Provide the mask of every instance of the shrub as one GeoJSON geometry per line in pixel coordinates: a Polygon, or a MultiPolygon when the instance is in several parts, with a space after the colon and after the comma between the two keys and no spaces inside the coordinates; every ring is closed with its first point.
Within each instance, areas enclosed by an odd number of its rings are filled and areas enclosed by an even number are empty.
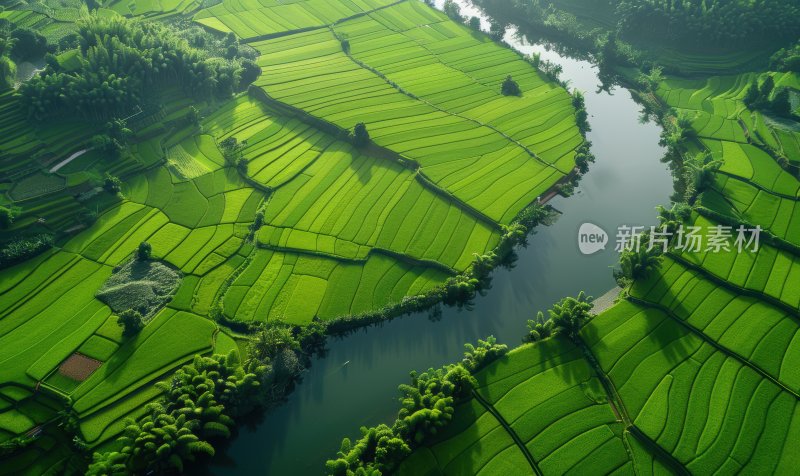
{"type": "Polygon", "coordinates": [[[472,16],[469,20],[468,24],[470,28],[471,28],[475,30],[480,30],[481,28],[481,22],[479,18],[475,16],[472,16]]]}
{"type": "Polygon", "coordinates": [[[462,365],[473,374],[480,370],[493,361],[507,353],[508,347],[503,344],[497,344],[495,336],[488,336],[486,340],[478,340],[478,345],[474,346],[471,344],[465,344],[465,350],[464,357],[462,361],[462,365]]]}
{"type": "Polygon", "coordinates": [[[120,192],[121,190],[122,181],[117,177],[108,173],[106,173],[104,181],[103,188],[109,192],[114,194],[120,192]]]}
{"type": "Polygon", "coordinates": [[[3,206],[0,205],[0,228],[6,229],[11,227],[15,219],[18,214],[18,210],[16,208],[3,206]]]}

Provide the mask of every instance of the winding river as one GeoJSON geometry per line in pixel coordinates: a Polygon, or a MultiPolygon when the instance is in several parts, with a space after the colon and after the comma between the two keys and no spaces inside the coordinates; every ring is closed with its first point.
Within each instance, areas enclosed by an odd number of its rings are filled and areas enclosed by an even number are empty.
{"type": "MultiPolygon", "coordinates": [[[[515,268],[495,270],[490,291],[475,300],[472,310],[444,308],[440,319],[430,319],[428,313],[420,313],[361,330],[344,338],[329,340],[327,357],[315,360],[285,404],[264,415],[263,420],[246,423],[228,446],[221,449],[208,467],[209,474],[222,475],[244,474],[315,475],[324,473],[324,461],[335,454],[343,436],[358,437],[358,427],[392,422],[397,410],[397,385],[407,381],[410,369],[422,370],[460,360],[464,344],[491,335],[514,348],[526,330],[526,321],[565,295],[575,295],[581,290],[598,297],[615,286],[610,268],[618,261],[612,243],[619,225],[650,225],[656,223],[655,205],[668,203],[673,183],[667,167],[658,160],[665,154],[658,144],[660,128],[655,124],[640,122],[640,108],[624,88],[598,93],[598,69],[589,62],[566,57],[527,42],[510,28],[505,39],[515,48],[527,54],[534,52],[564,67],[561,77],[570,81],[570,87],[584,91],[592,131],[588,135],[597,160],[570,198],[557,197],[549,203],[563,213],[554,225],[538,228],[527,248],[519,250],[515,268]],[[612,246],[589,257],[578,252],[578,227],[587,221],[606,229],[612,246]]],[[[463,15],[484,17],[480,11],[460,0],[463,15]]]]}

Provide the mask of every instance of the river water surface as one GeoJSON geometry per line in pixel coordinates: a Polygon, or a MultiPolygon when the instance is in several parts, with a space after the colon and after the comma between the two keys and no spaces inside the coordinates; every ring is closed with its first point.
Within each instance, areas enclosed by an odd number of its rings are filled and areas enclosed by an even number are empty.
{"type": "MultiPolygon", "coordinates": [[[[492,334],[511,348],[519,344],[526,329],[526,320],[564,296],[577,294],[581,290],[598,297],[615,286],[610,268],[618,261],[612,245],[618,225],[650,225],[656,222],[655,205],[668,203],[673,183],[667,167],[659,161],[665,151],[658,145],[660,129],[655,123],[640,123],[640,108],[625,89],[599,93],[598,69],[589,62],[561,56],[538,45],[530,45],[510,29],[505,38],[513,47],[527,54],[534,52],[563,66],[562,78],[570,81],[570,87],[584,91],[592,131],[588,134],[596,160],[571,198],[556,197],[549,203],[563,213],[554,225],[537,229],[527,248],[519,250],[515,269],[497,269],[493,274],[492,287],[484,296],[476,298],[473,309],[444,308],[440,320],[430,320],[428,312],[407,316],[337,339],[329,339],[327,357],[315,360],[285,404],[265,415],[263,420],[241,428],[237,437],[215,457],[208,468],[210,473],[221,476],[239,474],[324,475],[324,461],[335,454],[343,436],[359,437],[358,427],[392,422],[398,409],[398,384],[407,382],[410,369],[422,370],[460,360],[464,344],[492,334]],[[612,246],[586,257],[578,251],[577,230],[586,221],[606,229],[612,246]]],[[[461,14],[484,18],[480,11],[464,3],[461,14]]]]}

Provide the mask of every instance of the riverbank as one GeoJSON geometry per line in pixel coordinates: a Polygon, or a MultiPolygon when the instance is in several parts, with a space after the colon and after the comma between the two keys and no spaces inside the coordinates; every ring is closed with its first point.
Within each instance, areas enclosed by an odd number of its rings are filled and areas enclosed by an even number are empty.
{"type": "MultiPolygon", "coordinates": [[[[264,415],[263,420],[240,429],[237,437],[214,458],[207,472],[220,475],[248,473],[292,474],[321,474],[326,459],[337,451],[344,430],[390,422],[396,414],[397,383],[406,381],[409,370],[434,367],[460,359],[464,344],[493,334],[499,341],[513,347],[525,332],[526,322],[564,296],[575,295],[582,289],[591,295],[602,295],[615,286],[610,267],[617,263],[617,255],[611,249],[589,256],[579,254],[576,235],[581,223],[591,222],[610,232],[622,224],[648,225],[656,223],[655,206],[668,201],[673,188],[669,169],[659,161],[665,150],[658,145],[661,130],[656,123],[639,123],[640,108],[627,90],[597,91],[601,82],[597,65],[571,58],[515,38],[514,31],[509,29],[505,40],[523,54],[536,53],[563,66],[562,79],[571,80],[570,86],[585,92],[591,130],[587,135],[597,159],[569,199],[555,195],[548,203],[561,212],[555,224],[538,228],[526,247],[516,249],[517,259],[514,266],[493,271],[491,287],[475,298],[471,306],[462,309],[441,307],[441,313],[421,312],[352,332],[345,337],[330,337],[326,358],[315,360],[285,404],[264,415]]],[[[463,15],[481,15],[483,27],[488,28],[486,18],[461,1],[463,15]]]]}

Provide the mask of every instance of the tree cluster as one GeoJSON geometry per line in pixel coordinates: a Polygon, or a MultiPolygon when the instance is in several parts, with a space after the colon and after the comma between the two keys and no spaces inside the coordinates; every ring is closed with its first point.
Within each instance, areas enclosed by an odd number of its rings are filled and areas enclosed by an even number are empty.
{"type": "Polygon", "coordinates": [[[528,334],[522,339],[526,342],[536,342],[557,335],[563,335],[574,341],[578,339],[578,334],[583,325],[591,319],[591,311],[593,307],[593,298],[582,291],[575,297],[566,297],[554,304],[552,308],[548,310],[548,318],[540,310],[534,319],[527,321],[528,334]]]}
{"type": "Polygon", "coordinates": [[[302,370],[310,364],[310,356],[324,351],[325,343],[325,327],[319,319],[314,319],[311,323],[303,327],[287,325],[278,321],[262,324],[256,331],[249,345],[247,364],[263,367],[261,374],[261,385],[264,396],[267,400],[276,400],[282,398],[286,391],[292,388],[302,370]]]}
{"type": "Polygon", "coordinates": [[[423,373],[411,372],[411,383],[399,385],[401,408],[392,427],[384,424],[371,428],[361,427],[362,436],[354,442],[345,437],[335,459],[326,462],[327,474],[336,476],[389,474],[417,447],[429,437],[435,435],[453,419],[455,403],[467,399],[477,382],[472,374],[508,352],[506,346],[497,344],[491,335],[486,341],[479,340],[477,346],[467,345],[462,363],[451,364],[438,369],[430,369],[423,373]]]}
{"type": "Polygon", "coordinates": [[[455,21],[460,23],[464,20],[462,19],[460,6],[453,0],[445,0],[443,7],[443,12],[449,17],[455,21]]]}
{"type": "Polygon", "coordinates": [[[614,275],[615,279],[620,286],[624,287],[636,280],[645,278],[661,266],[661,259],[662,249],[658,247],[651,247],[645,244],[643,244],[634,249],[624,250],[620,253],[619,268],[614,270],[614,275]]]}
{"type": "Polygon", "coordinates": [[[769,69],[774,71],[789,72],[800,72],[800,40],[792,46],[787,48],[783,48],[774,53],[770,59],[770,65],[769,69]]]}
{"type": "Polygon", "coordinates": [[[767,111],[782,117],[789,117],[793,114],[790,99],[790,92],[788,88],[784,87],[776,90],[774,79],[769,74],[759,86],[757,80],[752,82],[747,90],[743,101],[749,109],[767,111]]]}
{"type": "Polygon", "coordinates": [[[9,242],[4,243],[0,249],[0,268],[4,268],[28,259],[45,251],[53,246],[54,241],[52,235],[48,234],[40,234],[35,236],[21,237],[9,242]]]}
{"type": "Polygon", "coordinates": [[[583,93],[577,89],[573,91],[572,98],[572,105],[575,110],[576,123],[580,131],[584,135],[591,130],[591,128],[588,122],[588,114],[585,105],[585,99],[583,93]]]}
{"type": "Polygon", "coordinates": [[[9,88],[14,86],[16,78],[16,64],[11,58],[11,54],[15,41],[7,36],[0,35],[0,90],[9,88]]]}
{"type": "Polygon", "coordinates": [[[178,370],[168,382],[161,382],[156,385],[164,392],[163,400],[148,405],[146,415],[137,421],[129,419],[123,434],[119,440],[122,446],[119,451],[95,453],[86,474],[94,475],[163,473],[173,471],[182,472],[186,461],[193,461],[200,455],[214,455],[214,449],[211,443],[216,439],[229,437],[235,418],[249,412],[257,405],[262,367],[244,369],[234,351],[226,356],[216,355],[211,357],[195,356],[194,361],[178,370]]]}
{"type": "Polygon", "coordinates": [[[52,50],[45,37],[38,32],[30,28],[19,26],[4,19],[0,21],[0,89],[11,87],[16,83],[16,63],[24,61],[33,61],[41,58],[52,50]]]}
{"type": "Polygon", "coordinates": [[[28,112],[29,117],[38,120],[63,116],[77,116],[92,120],[104,120],[129,114],[154,94],[161,85],[177,85],[189,96],[203,99],[228,97],[243,86],[242,75],[243,69],[239,62],[217,57],[208,57],[203,51],[190,47],[188,42],[163,25],[130,20],[120,17],[109,18],[91,15],[78,22],[79,54],[79,65],[76,70],[64,71],[50,64],[44,73],[35,77],[20,88],[22,105],[28,112]]]}

